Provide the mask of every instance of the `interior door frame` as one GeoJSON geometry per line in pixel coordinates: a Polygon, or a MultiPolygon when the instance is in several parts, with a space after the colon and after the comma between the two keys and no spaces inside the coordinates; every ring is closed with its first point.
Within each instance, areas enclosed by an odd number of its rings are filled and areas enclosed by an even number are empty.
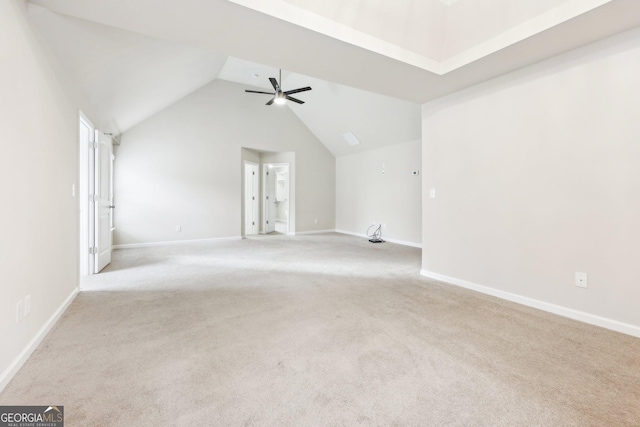
{"type": "Polygon", "coordinates": [[[93,188],[93,152],[92,147],[95,142],[95,127],[85,114],[79,111],[78,137],[79,145],[79,183],[77,191],[79,210],[79,255],[79,272],[81,276],[93,274],[94,270],[95,257],[90,255],[90,250],[93,246],[92,242],[93,238],[94,205],[91,201],[90,196],[92,193],[91,188],[93,188]],[[89,129],[88,140],[85,140],[82,134],[82,129],[83,125],[89,129]]]}

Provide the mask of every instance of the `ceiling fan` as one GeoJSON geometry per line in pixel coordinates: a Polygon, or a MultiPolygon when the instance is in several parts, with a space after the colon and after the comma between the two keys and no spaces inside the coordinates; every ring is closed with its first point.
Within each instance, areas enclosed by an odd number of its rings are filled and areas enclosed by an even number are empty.
{"type": "Polygon", "coordinates": [[[268,94],[274,97],[265,105],[272,105],[274,102],[281,105],[286,103],[286,99],[300,104],[304,104],[304,101],[294,98],[288,95],[311,90],[313,89],[310,87],[306,87],[287,91],[283,91],[281,87],[281,69],[279,72],[279,80],[277,80],[273,77],[269,79],[275,91],[274,93],[269,92],[249,90],[244,91],[250,93],[264,94],[268,94]]]}

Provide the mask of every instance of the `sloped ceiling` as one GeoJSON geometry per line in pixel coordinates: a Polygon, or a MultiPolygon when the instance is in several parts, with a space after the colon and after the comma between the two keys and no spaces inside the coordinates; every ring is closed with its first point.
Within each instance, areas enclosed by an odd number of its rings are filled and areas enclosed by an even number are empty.
{"type": "MultiPolygon", "coordinates": [[[[290,102],[286,104],[310,130],[329,150],[334,156],[338,156],[397,143],[418,140],[421,136],[421,110],[418,104],[290,72],[284,71],[282,75],[282,88],[287,90],[310,86],[313,90],[293,95],[306,103],[301,105],[290,102]],[[361,145],[351,146],[341,136],[350,131],[360,140],[361,145]]],[[[278,69],[230,57],[217,78],[237,82],[259,90],[273,91],[268,79],[270,77],[278,78],[278,69]]],[[[240,93],[237,95],[251,97],[257,103],[266,103],[272,96],[240,93]]],[[[273,105],[265,108],[282,108],[281,106],[273,105]]]]}
{"type": "MultiPolygon", "coordinates": [[[[81,87],[86,97],[102,112],[113,117],[117,128],[112,131],[120,133],[217,77],[268,90],[268,77],[274,76],[278,66],[286,70],[283,75],[284,88],[311,85],[315,90],[299,95],[308,104],[289,106],[322,142],[336,155],[419,138],[419,105],[442,96],[640,24],[640,1],[634,0],[412,0],[329,0],[321,2],[306,0],[182,0],[178,2],[159,2],[152,0],[31,0],[30,14],[54,52],[81,87]],[[351,148],[340,138],[351,130],[363,143],[351,148]],[[250,77],[257,73],[262,80],[250,77]]],[[[267,102],[259,95],[239,94],[256,97],[256,102],[267,102]]]]}
{"type": "Polygon", "coordinates": [[[93,109],[114,123],[115,128],[107,130],[119,134],[216,78],[225,63],[227,57],[208,50],[150,37],[87,21],[57,14],[37,6],[30,6],[30,16],[57,58],[78,85],[80,90],[93,109]]]}

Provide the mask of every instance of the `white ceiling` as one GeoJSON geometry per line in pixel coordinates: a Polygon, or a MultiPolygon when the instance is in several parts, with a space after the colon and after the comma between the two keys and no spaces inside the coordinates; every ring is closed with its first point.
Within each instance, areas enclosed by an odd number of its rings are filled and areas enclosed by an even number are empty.
{"type": "MultiPolygon", "coordinates": [[[[456,2],[440,0],[326,0],[322,2],[307,0],[186,0],[159,3],[153,0],[31,0],[30,15],[64,68],[68,70],[97,111],[111,118],[120,133],[217,77],[244,85],[269,89],[268,78],[276,75],[277,66],[290,71],[283,72],[284,89],[310,85],[314,91],[298,94],[307,104],[289,107],[336,156],[420,137],[420,104],[640,24],[640,0],[460,0],[456,2]],[[351,130],[363,143],[350,148],[340,136],[351,130]]],[[[265,103],[269,96],[243,94],[265,103]]]]}
{"type": "MultiPolygon", "coordinates": [[[[437,0],[333,0],[317,1],[313,0],[228,0],[245,7],[336,39],[400,61],[439,75],[443,75],[552,28],[558,28],[573,19],[604,6],[623,3],[619,0],[468,0],[457,2],[444,2],[437,0]]],[[[583,35],[593,29],[585,26],[580,30],[583,35]]],[[[636,17],[633,21],[637,26],[640,20],[636,17]]],[[[607,26],[610,22],[604,21],[603,25],[607,26]]],[[[617,21],[616,27],[623,22],[617,21]]]]}

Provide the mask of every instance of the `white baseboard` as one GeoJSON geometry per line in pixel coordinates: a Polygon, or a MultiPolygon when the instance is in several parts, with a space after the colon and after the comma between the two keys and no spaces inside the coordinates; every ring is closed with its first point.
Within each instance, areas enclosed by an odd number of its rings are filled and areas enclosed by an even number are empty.
{"type": "Polygon", "coordinates": [[[29,358],[69,306],[80,290],[76,287],[56,311],[41,328],[26,346],[14,360],[0,375],[0,391],[1,393],[11,380],[29,358]]]}
{"type": "Polygon", "coordinates": [[[243,239],[239,236],[234,237],[212,238],[201,239],[187,240],[172,241],[156,242],[144,243],[128,244],[114,245],[112,249],[119,249],[140,248],[153,247],[164,246],[179,245],[195,243],[211,242],[218,241],[224,241],[239,240],[243,239]]]}
{"type": "MultiPolygon", "coordinates": [[[[422,244],[395,239],[389,238],[382,236],[383,240],[387,242],[401,245],[413,247],[422,249],[422,244]]],[[[370,238],[366,234],[362,233],[357,233],[344,230],[335,230],[335,232],[364,238],[370,238]]]]}
{"type": "Polygon", "coordinates": [[[317,230],[309,231],[295,232],[294,235],[308,235],[321,234],[332,233],[336,231],[337,230],[332,229],[328,229],[326,230],[317,230]]]}
{"type": "Polygon", "coordinates": [[[358,237],[367,238],[366,234],[362,233],[357,233],[344,230],[336,229],[335,232],[337,233],[349,235],[358,237]]]}
{"type": "Polygon", "coordinates": [[[640,338],[640,327],[580,311],[553,304],[527,297],[522,296],[482,285],[424,270],[420,270],[420,274],[426,277],[486,294],[534,308],[586,323],[640,338]]]}

